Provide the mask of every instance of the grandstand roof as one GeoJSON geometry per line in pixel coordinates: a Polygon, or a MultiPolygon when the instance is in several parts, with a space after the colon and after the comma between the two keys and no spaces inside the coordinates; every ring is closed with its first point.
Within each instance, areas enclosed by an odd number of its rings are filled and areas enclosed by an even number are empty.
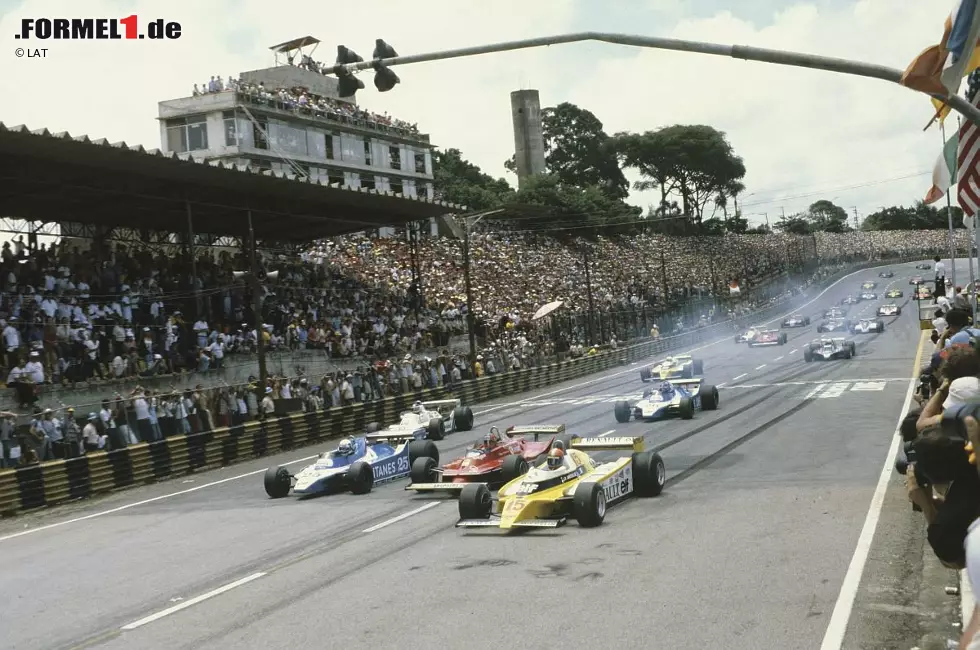
{"type": "Polygon", "coordinates": [[[88,224],[170,232],[187,230],[189,203],[195,232],[229,236],[247,235],[247,210],[251,209],[257,240],[303,241],[389,225],[395,225],[463,211],[463,206],[425,199],[296,179],[292,174],[256,170],[217,161],[199,162],[186,155],[168,154],[159,150],[62,133],[52,133],[45,129],[31,131],[25,126],[7,127],[0,121],[0,194],[5,216],[44,222],[73,221],[88,224]]]}

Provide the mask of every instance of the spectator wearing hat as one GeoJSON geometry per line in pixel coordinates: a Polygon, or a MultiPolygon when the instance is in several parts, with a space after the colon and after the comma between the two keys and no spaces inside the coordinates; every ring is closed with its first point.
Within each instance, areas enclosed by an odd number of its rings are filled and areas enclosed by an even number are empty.
{"type": "Polygon", "coordinates": [[[260,410],[260,416],[262,420],[272,416],[274,414],[275,406],[273,399],[273,389],[271,386],[267,386],[264,392],[264,396],[261,403],[260,410]]]}
{"type": "Polygon", "coordinates": [[[82,435],[84,448],[86,453],[104,449],[107,443],[107,436],[99,433],[99,415],[93,412],[88,414],[86,425],[82,428],[82,435]]]}
{"type": "Polygon", "coordinates": [[[68,407],[65,412],[65,416],[62,422],[62,428],[64,439],[65,453],[64,458],[69,459],[79,457],[84,451],[82,433],[75,419],[75,413],[74,408],[68,407]]]}
{"type": "Polygon", "coordinates": [[[42,461],[50,460],[56,458],[64,458],[65,454],[64,443],[64,439],[61,422],[54,415],[52,409],[48,408],[43,411],[40,418],[36,420],[36,426],[43,435],[43,440],[38,447],[38,455],[42,461]]]}
{"type": "Polygon", "coordinates": [[[17,448],[18,455],[21,447],[17,438],[16,429],[16,422],[17,414],[9,411],[0,411],[0,469],[5,468],[13,468],[16,464],[16,459],[12,457],[14,448],[17,448]]]}
{"type": "Polygon", "coordinates": [[[159,441],[163,439],[162,427],[159,422],[159,400],[155,395],[152,390],[146,390],[145,399],[147,400],[150,425],[152,429],[154,440],[159,441]]]}
{"type": "Polygon", "coordinates": [[[101,431],[105,437],[108,443],[108,447],[110,451],[125,448],[127,445],[127,440],[121,433],[116,421],[115,413],[111,406],[109,399],[104,399],[101,405],[101,409],[99,413],[99,420],[101,424],[101,431]]]}
{"type": "Polygon", "coordinates": [[[142,387],[137,387],[133,392],[133,396],[132,405],[135,412],[136,424],[137,431],[139,436],[143,441],[148,443],[157,441],[157,437],[151,422],[150,411],[150,406],[142,387]]]}

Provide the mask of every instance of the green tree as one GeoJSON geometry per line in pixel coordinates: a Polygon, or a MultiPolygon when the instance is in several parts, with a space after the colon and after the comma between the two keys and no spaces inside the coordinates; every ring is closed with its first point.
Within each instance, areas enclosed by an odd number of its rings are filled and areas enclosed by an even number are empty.
{"type": "Polygon", "coordinates": [[[611,198],[595,185],[582,188],[565,185],[556,175],[543,175],[529,179],[524,188],[518,191],[512,204],[507,207],[514,216],[513,221],[525,228],[558,236],[565,234],[576,236],[600,234],[617,234],[635,232],[639,224],[640,208],[628,205],[617,199],[611,198]]]}
{"type": "Polygon", "coordinates": [[[840,233],[852,230],[848,223],[848,215],[845,209],[828,200],[819,200],[810,205],[804,217],[810,221],[812,233],[818,231],[840,233]]]}
{"type": "MultiPolygon", "coordinates": [[[[542,126],[545,148],[545,160],[548,173],[556,177],[561,184],[581,188],[592,186],[598,187],[608,198],[621,200],[627,198],[629,191],[629,184],[623,173],[614,150],[609,146],[610,138],[603,128],[602,122],[591,112],[570,103],[562,103],[555,107],[542,109],[542,126]]],[[[516,173],[516,163],[513,156],[503,164],[508,170],[516,173]]]]}
{"type": "Polygon", "coordinates": [[[805,213],[784,217],[774,224],[775,229],[788,234],[806,235],[811,233],[812,222],[808,219],[805,213]]]}
{"type": "Polygon", "coordinates": [[[676,125],[641,134],[618,133],[611,143],[624,165],[637,170],[643,179],[633,186],[638,190],[660,189],[661,203],[666,204],[671,194],[680,194],[683,214],[698,229],[704,220],[706,206],[713,202],[721,201],[723,210],[727,210],[727,199],[736,197],[744,188],[741,182],[747,172],[742,159],[736,155],[724,133],[705,125],[676,125]]]}
{"type": "Polygon", "coordinates": [[[485,173],[477,166],[464,159],[459,149],[448,149],[444,151],[434,151],[432,156],[434,180],[433,184],[437,198],[449,202],[464,205],[473,210],[491,209],[513,199],[514,193],[507,181],[501,178],[497,180],[485,173]]]}
{"type": "MultiPolygon", "coordinates": [[[[943,229],[948,228],[947,208],[945,206],[939,209],[920,201],[911,206],[895,206],[882,209],[867,216],[861,226],[863,230],[902,230],[943,229]]],[[[962,217],[962,210],[954,205],[951,210],[954,228],[963,228],[962,217]]]]}

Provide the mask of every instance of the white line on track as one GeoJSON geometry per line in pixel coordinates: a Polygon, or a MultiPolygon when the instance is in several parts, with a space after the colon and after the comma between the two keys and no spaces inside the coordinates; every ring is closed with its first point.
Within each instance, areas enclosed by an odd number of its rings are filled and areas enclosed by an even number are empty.
{"type": "MultiPolygon", "coordinates": [[[[157,501],[190,493],[236,480],[264,473],[267,469],[262,469],[211,482],[184,490],[166,494],[83,516],[37,527],[0,537],[0,542],[66,525],[93,519],[157,501]]],[[[634,368],[554,390],[529,399],[535,400],[587,386],[636,371],[634,368]]],[[[823,290],[806,303],[792,311],[760,324],[767,325],[781,320],[790,314],[807,307],[821,298],[833,288],[857,274],[865,272],[871,269],[863,269],[851,273],[841,278],[823,290]]],[[[493,406],[474,413],[475,417],[504,408],[511,408],[521,405],[519,401],[493,406]]],[[[731,340],[727,335],[714,341],[689,350],[687,354],[705,349],[731,340]]],[[[288,465],[315,459],[316,455],[287,462],[281,465],[288,465]]]]}
{"type": "Polygon", "coordinates": [[[755,368],[756,371],[760,370],[766,367],[767,364],[763,364],[755,368]]]}
{"type": "Polygon", "coordinates": [[[231,590],[266,575],[266,573],[258,572],[236,581],[161,611],[123,626],[121,630],[132,630],[160,619],[190,607],[203,601],[231,590]]]}
{"type": "Polygon", "coordinates": [[[425,511],[441,504],[443,502],[434,501],[380,523],[363,530],[362,533],[371,533],[425,511]]]}
{"type": "MultiPolygon", "coordinates": [[[[853,555],[847,570],[821,646],[819,650],[838,650],[842,648],[847,628],[881,513],[887,488],[891,478],[901,439],[900,432],[901,423],[910,407],[917,379],[912,379],[909,383],[905,400],[893,436],[892,442],[883,465],[871,503],[853,555]]],[[[919,368],[925,337],[922,338],[914,367],[919,368]]]]}
{"type": "Polygon", "coordinates": [[[794,349],[790,351],[790,354],[795,354],[798,350],[796,349],[794,349]]]}
{"type": "Polygon", "coordinates": [[[599,434],[599,437],[604,437],[613,433],[617,430],[613,429],[599,434]]]}
{"type": "Polygon", "coordinates": [[[743,373],[733,378],[732,381],[737,381],[742,378],[746,377],[749,374],[747,373],[743,373]]]}
{"type": "Polygon", "coordinates": [[[785,358],[784,356],[782,356],[775,358],[774,361],[779,361],[785,358]]]}

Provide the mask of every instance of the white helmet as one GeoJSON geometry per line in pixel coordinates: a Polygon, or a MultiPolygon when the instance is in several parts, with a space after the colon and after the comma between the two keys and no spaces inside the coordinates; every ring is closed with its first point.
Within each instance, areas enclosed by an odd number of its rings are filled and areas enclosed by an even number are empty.
{"type": "Polygon", "coordinates": [[[340,455],[349,456],[354,454],[356,447],[354,440],[351,438],[344,438],[339,442],[338,447],[338,452],[340,455]]]}
{"type": "Polygon", "coordinates": [[[422,402],[420,401],[416,401],[413,405],[412,409],[415,414],[421,414],[424,412],[424,408],[422,402]]]}

